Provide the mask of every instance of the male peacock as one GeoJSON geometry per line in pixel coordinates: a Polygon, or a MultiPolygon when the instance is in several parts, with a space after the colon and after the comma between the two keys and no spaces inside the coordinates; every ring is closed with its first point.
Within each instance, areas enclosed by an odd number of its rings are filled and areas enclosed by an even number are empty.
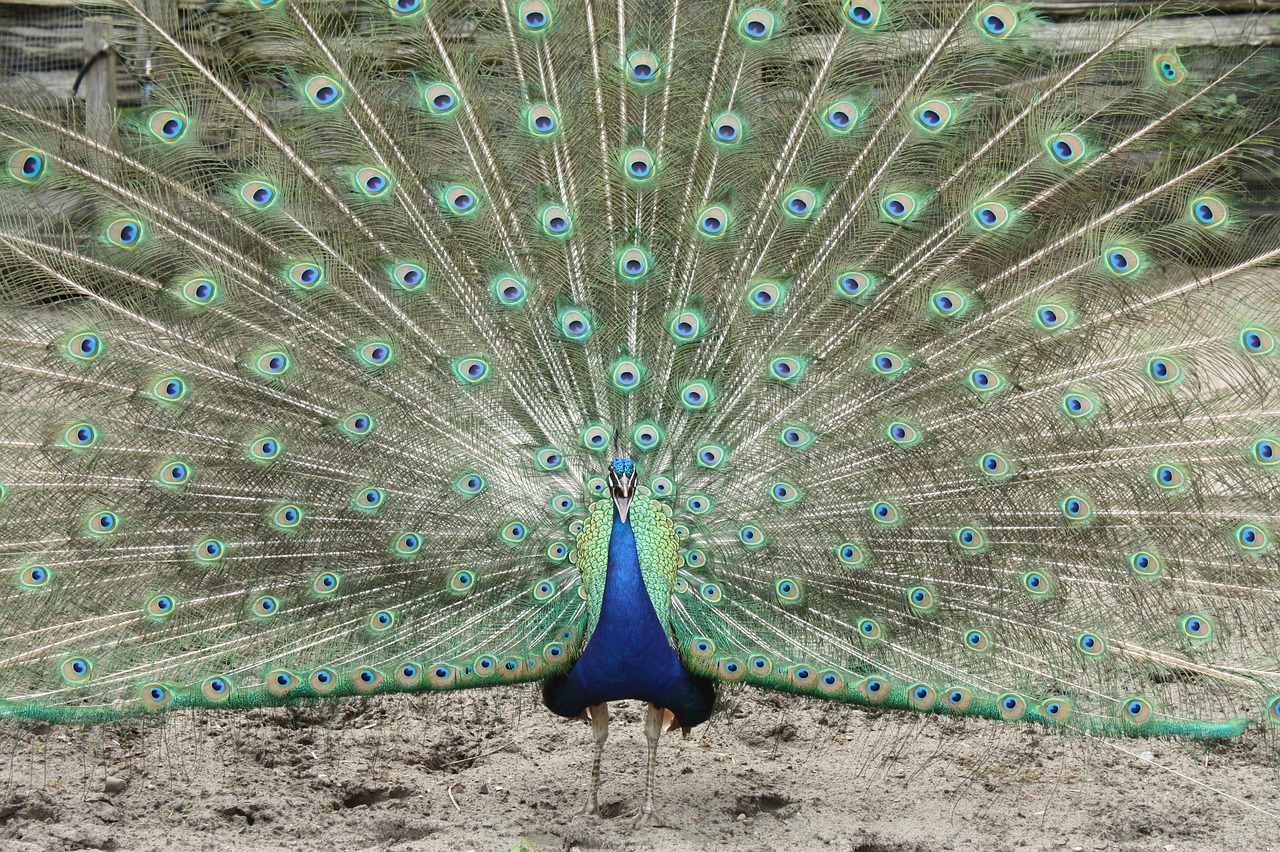
{"type": "Polygon", "coordinates": [[[72,102],[8,92],[0,108],[0,693],[4,718],[96,722],[184,707],[254,707],[332,697],[540,682],[553,712],[590,718],[597,744],[588,811],[594,810],[609,700],[648,700],[649,773],[641,820],[653,820],[654,751],[666,710],[686,729],[709,718],[716,684],[739,683],[861,705],[1018,720],[1082,732],[1220,738],[1280,719],[1278,515],[1280,227],[1261,213],[1280,117],[1276,83],[1256,76],[1257,47],[1181,56],[1156,25],[1169,7],[1102,21],[1065,38],[1020,4],[484,0],[231,0],[175,23],[138,0],[102,0],[146,96],[101,135],[72,102]],[[223,22],[221,42],[207,45],[211,13],[223,22]]]}

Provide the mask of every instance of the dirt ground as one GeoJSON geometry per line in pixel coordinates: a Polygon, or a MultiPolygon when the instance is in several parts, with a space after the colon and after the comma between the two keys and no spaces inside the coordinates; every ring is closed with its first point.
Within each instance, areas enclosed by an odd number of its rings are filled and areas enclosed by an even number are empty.
{"type": "Polygon", "coordinates": [[[588,726],[556,719],[541,707],[532,688],[518,688],[430,698],[393,697],[290,710],[180,715],[157,722],[87,730],[56,727],[2,733],[10,759],[0,802],[0,849],[205,850],[307,849],[482,850],[856,850],[860,852],[945,849],[1162,850],[1280,848],[1280,779],[1273,765],[1274,749],[1258,733],[1232,744],[1192,745],[1149,740],[1109,741],[1054,735],[1034,726],[885,714],[754,692],[733,695],[725,711],[687,739],[668,733],[660,746],[657,805],[667,827],[632,829],[632,817],[644,791],[643,706],[634,701],[615,705],[600,797],[605,819],[575,815],[585,799],[591,752],[588,726]]]}

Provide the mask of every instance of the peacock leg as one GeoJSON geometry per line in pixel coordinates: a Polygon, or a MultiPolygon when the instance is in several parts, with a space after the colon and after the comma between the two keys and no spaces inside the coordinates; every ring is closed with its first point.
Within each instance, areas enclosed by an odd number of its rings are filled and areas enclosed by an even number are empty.
{"type": "Polygon", "coordinates": [[[579,813],[587,815],[595,815],[599,813],[599,809],[597,795],[601,772],[601,764],[603,749],[608,736],[608,724],[609,720],[607,703],[603,702],[586,708],[594,740],[594,750],[588,796],[587,801],[579,813]]]}
{"type": "Polygon", "coordinates": [[[649,703],[645,723],[645,732],[648,743],[648,753],[644,802],[634,823],[638,827],[644,825],[658,827],[664,825],[655,812],[654,801],[654,786],[655,782],[657,749],[665,714],[664,709],[657,704],[649,703]]]}

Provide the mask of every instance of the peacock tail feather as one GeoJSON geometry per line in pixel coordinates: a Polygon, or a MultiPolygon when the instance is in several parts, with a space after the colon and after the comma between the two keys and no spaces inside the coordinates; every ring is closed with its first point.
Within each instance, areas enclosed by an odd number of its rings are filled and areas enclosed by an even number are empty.
{"type": "Polygon", "coordinates": [[[234,0],[215,7],[230,36],[210,50],[204,28],[162,21],[136,0],[94,0],[122,29],[117,51],[148,82],[141,107],[123,109],[105,138],[67,98],[6,95],[0,115],[0,717],[93,722],[181,707],[255,707],[337,696],[453,690],[566,675],[598,627],[609,565],[610,458],[629,453],[640,482],[629,519],[649,600],[685,670],[700,679],[922,713],[994,717],[1111,734],[1221,737],[1280,720],[1280,455],[1280,225],[1265,211],[1280,118],[1277,83],[1252,73],[1257,47],[1181,52],[1151,27],[1175,8],[1097,19],[1088,35],[1055,40],[1032,8],[1018,3],[596,2],[234,0]]]}

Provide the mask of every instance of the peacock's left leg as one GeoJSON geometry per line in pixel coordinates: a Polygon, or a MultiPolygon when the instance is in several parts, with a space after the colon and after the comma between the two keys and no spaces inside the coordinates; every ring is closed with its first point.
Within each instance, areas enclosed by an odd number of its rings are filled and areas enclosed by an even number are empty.
{"type": "Polygon", "coordinates": [[[654,790],[657,749],[665,714],[664,709],[657,704],[649,703],[645,723],[645,732],[648,743],[648,753],[644,801],[635,821],[637,827],[644,825],[661,827],[663,824],[655,812],[654,801],[654,790]]]}
{"type": "Polygon", "coordinates": [[[586,815],[595,815],[599,813],[598,799],[597,795],[601,772],[601,765],[603,749],[608,736],[608,726],[609,720],[607,703],[603,702],[588,707],[584,714],[591,727],[594,740],[594,752],[587,801],[579,813],[586,815]]]}

